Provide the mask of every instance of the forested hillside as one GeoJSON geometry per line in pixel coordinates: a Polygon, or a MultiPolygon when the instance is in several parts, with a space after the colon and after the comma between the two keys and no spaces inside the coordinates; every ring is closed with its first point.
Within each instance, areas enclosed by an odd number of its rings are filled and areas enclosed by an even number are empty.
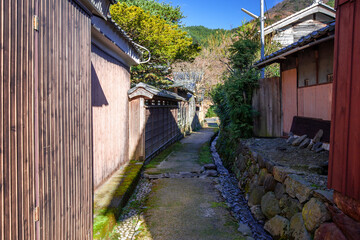
{"type": "Polygon", "coordinates": [[[193,39],[194,43],[196,43],[202,46],[207,46],[208,44],[208,39],[212,36],[216,37],[217,36],[220,34],[220,35],[229,34],[231,33],[231,31],[222,29],[210,29],[206,27],[202,26],[188,26],[190,27],[185,27],[183,30],[187,32],[193,39]]]}

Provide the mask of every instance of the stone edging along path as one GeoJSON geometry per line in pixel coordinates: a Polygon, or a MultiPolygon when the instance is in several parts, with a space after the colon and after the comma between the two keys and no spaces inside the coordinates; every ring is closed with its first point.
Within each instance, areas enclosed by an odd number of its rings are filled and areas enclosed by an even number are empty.
{"type": "Polygon", "coordinates": [[[338,240],[353,239],[359,239],[360,229],[360,224],[340,211],[336,206],[333,199],[333,192],[329,190],[316,190],[317,187],[305,180],[306,173],[300,172],[287,167],[280,166],[264,157],[253,150],[249,150],[236,157],[234,166],[240,171],[238,183],[239,188],[243,190],[248,204],[254,217],[260,222],[265,223],[264,228],[275,239],[294,239],[311,240],[334,239],[338,240]]]}
{"type": "Polygon", "coordinates": [[[238,181],[235,176],[235,175],[230,173],[223,165],[222,161],[216,149],[216,145],[218,137],[217,136],[211,144],[211,150],[213,159],[218,171],[219,175],[219,182],[220,186],[219,190],[229,206],[234,217],[238,220],[240,224],[240,229],[242,225],[244,225],[250,228],[252,232],[253,237],[258,240],[265,240],[272,239],[270,236],[257,221],[253,216],[248,208],[246,199],[241,191],[238,187],[238,181]]]}

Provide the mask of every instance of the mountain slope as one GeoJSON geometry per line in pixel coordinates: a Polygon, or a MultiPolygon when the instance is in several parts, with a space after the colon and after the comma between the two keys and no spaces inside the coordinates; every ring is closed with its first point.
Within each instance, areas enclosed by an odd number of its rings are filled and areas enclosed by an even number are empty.
{"type": "MultiPolygon", "coordinates": [[[[266,12],[267,22],[268,25],[278,21],[288,16],[305,8],[309,6],[313,3],[313,0],[284,0],[273,7],[266,12]]],[[[334,6],[334,0],[323,0],[323,4],[324,3],[332,7],[334,6]]]]}

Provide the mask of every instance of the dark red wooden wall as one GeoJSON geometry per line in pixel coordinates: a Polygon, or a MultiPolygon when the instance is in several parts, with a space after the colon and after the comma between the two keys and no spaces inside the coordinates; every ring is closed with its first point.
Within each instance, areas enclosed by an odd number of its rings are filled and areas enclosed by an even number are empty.
{"type": "Polygon", "coordinates": [[[0,239],[90,239],[92,235],[92,180],[91,85],[90,51],[91,43],[91,24],[90,17],[73,0],[0,0],[0,239]],[[33,15],[39,16],[39,32],[33,29],[33,15]],[[35,220],[35,210],[37,206],[39,210],[39,221],[35,220]]]}
{"type": "Polygon", "coordinates": [[[337,0],[336,34],[335,39],[333,100],[332,118],[331,143],[329,169],[328,187],[333,189],[349,197],[360,200],[360,0],[337,0]]]}

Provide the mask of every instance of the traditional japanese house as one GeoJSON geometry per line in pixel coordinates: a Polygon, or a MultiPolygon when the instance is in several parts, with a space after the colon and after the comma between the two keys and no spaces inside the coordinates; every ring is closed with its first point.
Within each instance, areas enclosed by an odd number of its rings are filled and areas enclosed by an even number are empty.
{"type": "Polygon", "coordinates": [[[283,47],[287,46],[296,42],[302,37],[307,35],[314,31],[324,27],[335,20],[336,11],[333,8],[325,4],[320,0],[315,0],[312,5],[285,18],[271,25],[267,26],[264,30],[265,36],[273,38],[273,41],[279,42],[283,47]]]}
{"type": "Polygon", "coordinates": [[[280,63],[281,77],[279,87],[280,87],[281,121],[282,134],[287,134],[291,131],[296,131],[291,127],[302,126],[297,130],[297,134],[308,134],[309,137],[313,137],[319,129],[323,129],[324,133],[323,140],[329,141],[332,99],[332,88],[334,43],[335,21],[327,26],[311,33],[303,37],[298,41],[266,57],[255,64],[256,67],[261,68],[276,62],[280,63]]]}

